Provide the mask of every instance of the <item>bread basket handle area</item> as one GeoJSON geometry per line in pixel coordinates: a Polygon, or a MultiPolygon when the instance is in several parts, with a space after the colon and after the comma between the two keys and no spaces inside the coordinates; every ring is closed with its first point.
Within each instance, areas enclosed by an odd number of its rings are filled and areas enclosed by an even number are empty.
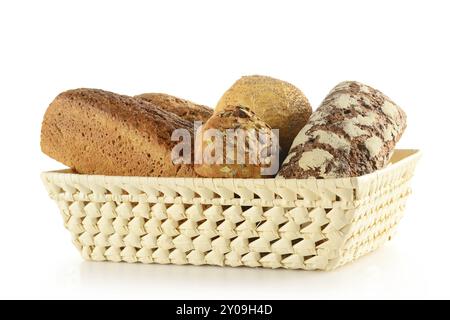
{"type": "Polygon", "coordinates": [[[404,160],[405,158],[412,157],[420,158],[422,154],[422,152],[420,150],[416,149],[395,149],[393,154],[391,158],[389,163],[392,164],[398,163],[400,161],[404,160]]]}

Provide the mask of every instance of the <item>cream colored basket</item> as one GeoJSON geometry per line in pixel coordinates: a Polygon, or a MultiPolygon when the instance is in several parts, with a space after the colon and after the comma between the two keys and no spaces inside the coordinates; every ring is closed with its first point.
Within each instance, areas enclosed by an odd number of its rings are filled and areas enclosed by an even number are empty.
{"type": "Polygon", "coordinates": [[[124,177],[72,174],[69,170],[43,173],[42,178],[51,198],[57,202],[63,217],[65,226],[72,235],[74,243],[85,259],[99,261],[118,261],[150,263],[264,267],[315,270],[331,270],[376,249],[391,237],[404,211],[405,200],[410,193],[409,182],[420,154],[417,150],[396,150],[389,166],[377,172],[359,177],[336,179],[231,179],[124,177]]]}

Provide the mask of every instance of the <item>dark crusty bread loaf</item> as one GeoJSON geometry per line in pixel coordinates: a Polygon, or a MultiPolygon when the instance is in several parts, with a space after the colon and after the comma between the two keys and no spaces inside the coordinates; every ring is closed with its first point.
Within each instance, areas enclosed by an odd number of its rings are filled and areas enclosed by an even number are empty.
{"type": "Polygon", "coordinates": [[[359,176],[382,168],[387,165],[396,143],[400,138],[406,127],[406,114],[386,96],[379,91],[358,82],[347,81],[339,84],[331,91],[294,140],[288,156],[285,160],[279,172],[277,177],[294,178],[302,178],[315,177],[326,178],[359,176]]]}
{"type": "Polygon", "coordinates": [[[173,130],[181,128],[189,131],[193,135],[193,127],[191,123],[174,114],[161,109],[146,101],[101,90],[93,89],[77,89],[64,92],[57,96],[47,109],[42,125],[41,134],[41,147],[43,152],[80,173],[91,174],[145,176],[178,176],[187,177],[196,176],[192,165],[174,165],[171,160],[171,149],[177,143],[170,140],[173,130]]]}
{"type": "Polygon", "coordinates": [[[212,116],[213,112],[211,108],[201,105],[192,102],[187,100],[183,99],[170,95],[162,93],[145,93],[134,97],[140,98],[152,103],[156,106],[173,113],[190,122],[199,121],[205,122],[212,116]]]}

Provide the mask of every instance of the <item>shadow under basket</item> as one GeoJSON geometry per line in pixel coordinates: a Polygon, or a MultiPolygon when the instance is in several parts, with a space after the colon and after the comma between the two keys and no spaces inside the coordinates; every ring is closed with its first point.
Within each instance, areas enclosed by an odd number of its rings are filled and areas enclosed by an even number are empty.
{"type": "Polygon", "coordinates": [[[68,170],[41,173],[42,178],[51,198],[57,202],[63,218],[65,227],[70,231],[74,243],[85,259],[99,261],[119,261],[148,263],[239,266],[317,270],[330,270],[354,260],[378,248],[391,237],[404,212],[405,202],[410,193],[409,183],[420,154],[419,150],[396,150],[389,165],[384,169],[359,177],[332,179],[249,179],[126,177],[75,174],[68,170]]]}

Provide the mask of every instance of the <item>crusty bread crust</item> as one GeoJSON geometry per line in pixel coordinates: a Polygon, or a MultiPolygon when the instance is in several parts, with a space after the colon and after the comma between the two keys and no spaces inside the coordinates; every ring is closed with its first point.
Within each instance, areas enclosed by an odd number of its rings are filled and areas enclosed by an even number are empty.
{"type": "Polygon", "coordinates": [[[64,92],[57,96],[47,109],[42,125],[41,134],[41,148],[44,153],[70,167],[80,173],[91,174],[130,176],[163,176],[172,177],[176,176],[189,177],[196,176],[192,165],[174,165],[171,160],[171,150],[177,142],[171,141],[171,135],[174,129],[187,129],[193,138],[193,127],[191,123],[174,114],[161,109],[146,101],[97,89],[86,89],[82,88],[64,92]]]}
{"type": "Polygon", "coordinates": [[[254,75],[252,76],[245,76],[236,81],[223,95],[217,105],[215,111],[220,111],[229,105],[239,105],[246,106],[273,129],[279,129],[280,144],[282,155],[286,155],[293,141],[297,134],[307,122],[312,112],[312,109],[308,100],[301,90],[290,83],[267,76],[254,75]]]}
{"type": "Polygon", "coordinates": [[[160,108],[173,113],[188,121],[192,122],[196,121],[200,121],[204,123],[212,116],[213,112],[211,108],[201,105],[192,102],[187,100],[183,99],[170,95],[162,93],[143,93],[134,97],[143,99],[151,103],[160,108]]]}
{"type": "Polygon", "coordinates": [[[327,178],[336,178],[358,176],[373,172],[386,166],[397,142],[406,128],[406,113],[381,92],[364,84],[353,81],[345,81],[333,88],[317,110],[312,115],[309,121],[298,134],[292,145],[288,156],[285,160],[278,174],[279,177],[292,178],[306,178],[310,177],[327,178]]]}

